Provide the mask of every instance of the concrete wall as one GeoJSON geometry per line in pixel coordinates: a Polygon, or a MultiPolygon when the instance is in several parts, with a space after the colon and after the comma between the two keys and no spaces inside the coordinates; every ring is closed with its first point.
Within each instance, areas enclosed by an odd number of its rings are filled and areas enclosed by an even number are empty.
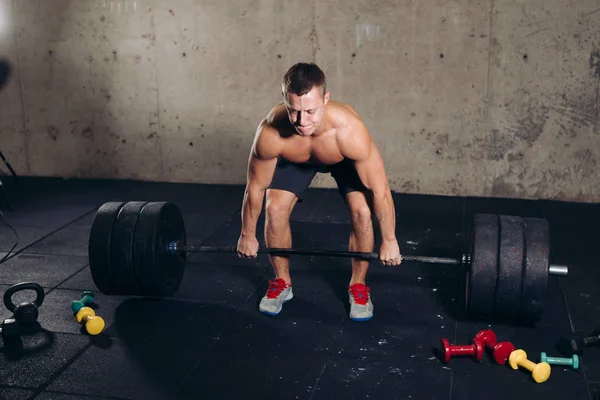
{"type": "MultiPolygon", "coordinates": [[[[7,57],[17,68],[9,84],[0,94],[0,148],[20,175],[79,177],[109,177],[208,183],[244,183],[247,157],[257,124],[273,104],[280,101],[280,79],[287,68],[297,61],[316,61],[326,72],[333,98],[353,104],[363,117],[383,153],[392,189],[404,192],[452,195],[555,199],[594,202],[600,201],[600,4],[598,0],[435,0],[286,1],[158,0],[0,0],[0,55],[7,57]]],[[[335,185],[331,177],[318,177],[312,185],[324,187],[335,185]]]]}

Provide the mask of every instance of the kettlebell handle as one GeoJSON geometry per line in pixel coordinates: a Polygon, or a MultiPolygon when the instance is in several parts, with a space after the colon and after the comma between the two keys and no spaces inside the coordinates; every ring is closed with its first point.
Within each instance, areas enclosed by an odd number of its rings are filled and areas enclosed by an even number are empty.
{"type": "Polygon", "coordinates": [[[12,296],[16,293],[20,291],[27,290],[34,290],[37,296],[33,303],[39,308],[44,300],[45,294],[43,288],[39,284],[32,282],[23,282],[12,286],[8,288],[5,292],[3,297],[4,303],[6,307],[10,312],[14,312],[17,307],[12,301],[12,296]]]}

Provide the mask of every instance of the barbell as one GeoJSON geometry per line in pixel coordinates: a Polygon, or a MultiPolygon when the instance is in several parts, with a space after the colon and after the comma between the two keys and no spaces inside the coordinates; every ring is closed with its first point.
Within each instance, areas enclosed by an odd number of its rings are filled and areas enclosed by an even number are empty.
{"type": "MultiPolygon", "coordinates": [[[[550,236],[548,223],[545,219],[491,214],[475,214],[470,233],[469,244],[469,253],[457,258],[434,257],[413,255],[402,255],[403,262],[408,261],[446,265],[464,266],[465,280],[464,308],[469,315],[489,319],[500,317],[536,322],[541,318],[545,303],[549,275],[568,275],[568,266],[550,264],[550,236]]],[[[130,201],[126,202],[107,202],[97,210],[91,227],[88,246],[88,253],[91,276],[99,291],[107,295],[123,295],[164,297],[173,295],[178,289],[183,278],[188,252],[216,253],[237,253],[236,246],[192,246],[186,244],[187,237],[182,213],[173,202],[130,201]]],[[[260,248],[258,254],[283,255],[305,255],[354,258],[372,260],[380,259],[378,253],[284,248],[260,248]]]]}

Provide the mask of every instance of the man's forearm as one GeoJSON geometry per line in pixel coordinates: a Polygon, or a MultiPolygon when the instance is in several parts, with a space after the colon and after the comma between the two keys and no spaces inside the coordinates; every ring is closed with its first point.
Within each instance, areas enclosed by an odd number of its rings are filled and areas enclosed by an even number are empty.
{"type": "Polygon", "coordinates": [[[244,195],[241,215],[242,219],[242,228],[241,233],[243,236],[254,237],[256,236],[256,230],[258,218],[262,210],[262,206],[265,190],[254,188],[247,186],[244,195]]]}
{"type": "Polygon", "coordinates": [[[390,189],[387,189],[382,193],[373,192],[373,201],[374,211],[379,223],[381,232],[382,240],[387,241],[396,240],[395,227],[396,229],[395,209],[393,200],[390,189]]]}

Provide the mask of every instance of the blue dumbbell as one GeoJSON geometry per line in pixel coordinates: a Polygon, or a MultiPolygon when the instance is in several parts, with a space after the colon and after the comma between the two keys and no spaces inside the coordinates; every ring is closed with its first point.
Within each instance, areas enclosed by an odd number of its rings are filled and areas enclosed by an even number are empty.
{"type": "Polygon", "coordinates": [[[579,358],[577,355],[573,355],[572,358],[549,357],[547,356],[545,352],[542,352],[540,356],[540,362],[545,362],[552,365],[560,365],[569,366],[576,370],[579,368],[579,358]]]}
{"type": "Polygon", "coordinates": [[[93,292],[89,291],[84,291],[83,293],[83,297],[79,300],[75,300],[73,301],[71,306],[74,313],[76,313],[82,308],[88,305],[89,304],[93,303],[95,298],[93,292]]]}

